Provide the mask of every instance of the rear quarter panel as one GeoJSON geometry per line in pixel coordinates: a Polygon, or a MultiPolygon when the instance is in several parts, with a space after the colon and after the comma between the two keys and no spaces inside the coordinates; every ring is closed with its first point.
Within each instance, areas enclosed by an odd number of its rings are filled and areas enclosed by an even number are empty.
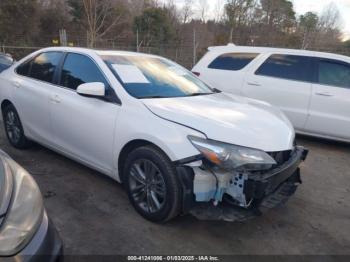
{"type": "MultiPolygon", "coordinates": [[[[13,96],[14,88],[12,83],[14,76],[15,78],[14,69],[15,67],[13,66],[9,68],[0,73],[0,100],[1,106],[5,100],[9,100],[11,103],[15,104],[15,101],[13,101],[13,96]]],[[[0,119],[3,120],[2,118],[2,114],[1,113],[0,119]]]]}

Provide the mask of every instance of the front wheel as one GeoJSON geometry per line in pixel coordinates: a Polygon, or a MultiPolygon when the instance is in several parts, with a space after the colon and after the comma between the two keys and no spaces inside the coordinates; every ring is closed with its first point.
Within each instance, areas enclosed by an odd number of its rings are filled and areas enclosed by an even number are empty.
{"type": "Polygon", "coordinates": [[[164,222],[173,218],[179,214],[181,200],[181,188],[176,173],[175,168],[169,158],[157,148],[150,146],[144,146],[146,147],[141,147],[131,152],[126,161],[124,171],[124,181],[130,201],[138,213],[145,218],[153,222],[164,222]]]}

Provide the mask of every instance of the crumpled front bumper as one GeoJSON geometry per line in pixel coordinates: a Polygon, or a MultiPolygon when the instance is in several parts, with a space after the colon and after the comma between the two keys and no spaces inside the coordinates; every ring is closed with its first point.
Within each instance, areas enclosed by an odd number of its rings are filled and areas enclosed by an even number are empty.
{"type": "Polygon", "coordinates": [[[302,147],[296,147],[288,161],[274,169],[262,174],[249,174],[243,182],[243,188],[242,192],[246,199],[250,200],[249,206],[243,207],[227,202],[217,202],[214,206],[213,201],[203,202],[196,201],[195,197],[191,200],[189,196],[184,200],[187,207],[187,211],[199,219],[208,220],[241,221],[260,215],[270,209],[278,206],[286,202],[295,192],[298,186],[301,182],[299,165],[305,160],[308,154],[308,150],[302,147]]]}

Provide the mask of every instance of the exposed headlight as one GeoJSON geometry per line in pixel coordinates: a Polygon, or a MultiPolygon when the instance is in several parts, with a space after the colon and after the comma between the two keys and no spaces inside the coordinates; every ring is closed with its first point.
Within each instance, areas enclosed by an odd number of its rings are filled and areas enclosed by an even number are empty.
{"type": "Polygon", "coordinates": [[[229,144],[224,143],[192,136],[187,137],[195,147],[201,152],[204,157],[214,164],[224,169],[231,170],[237,170],[256,171],[270,169],[277,162],[265,152],[257,149],[253,149],[229,144]]]}
{"type": "Polygon", "coordinates": [[[0,229],[0,256],[11,256],[17,254],[31,239],[41,223],[43,215],[43,200],[39,189],[36,183],[30,175],[26,171],[10,158],[3,157],[4,170],[8,174],[12,175],[13,185],[13,189],[11,198],[11,202],[4,221],[0,229]]]}

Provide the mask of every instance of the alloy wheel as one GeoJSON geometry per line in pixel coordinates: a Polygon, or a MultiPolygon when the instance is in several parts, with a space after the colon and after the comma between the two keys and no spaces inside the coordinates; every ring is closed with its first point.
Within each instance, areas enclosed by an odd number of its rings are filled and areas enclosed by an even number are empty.
{"type": "Polygon", "coordinates": [[[162,174],[158,167],[151,161],[146,159],[138,160],[131,166],[129,180],[129,184],[131,195],[135,202],[140,208],[146,212],[151,213],[155,213],[159,211],[164,207],[166,200],[166,185],[162,174]]]}
{"type": "Polygon", "coordinates": [[[6,125],[6,131],[10,140],[14,143],[18,143],[20,141],[21,137],[21,129],[19,120],[17,116],[16,117],[16,113],[11,110],[6,113],[6,117],[5,121],[6,125]]]}

